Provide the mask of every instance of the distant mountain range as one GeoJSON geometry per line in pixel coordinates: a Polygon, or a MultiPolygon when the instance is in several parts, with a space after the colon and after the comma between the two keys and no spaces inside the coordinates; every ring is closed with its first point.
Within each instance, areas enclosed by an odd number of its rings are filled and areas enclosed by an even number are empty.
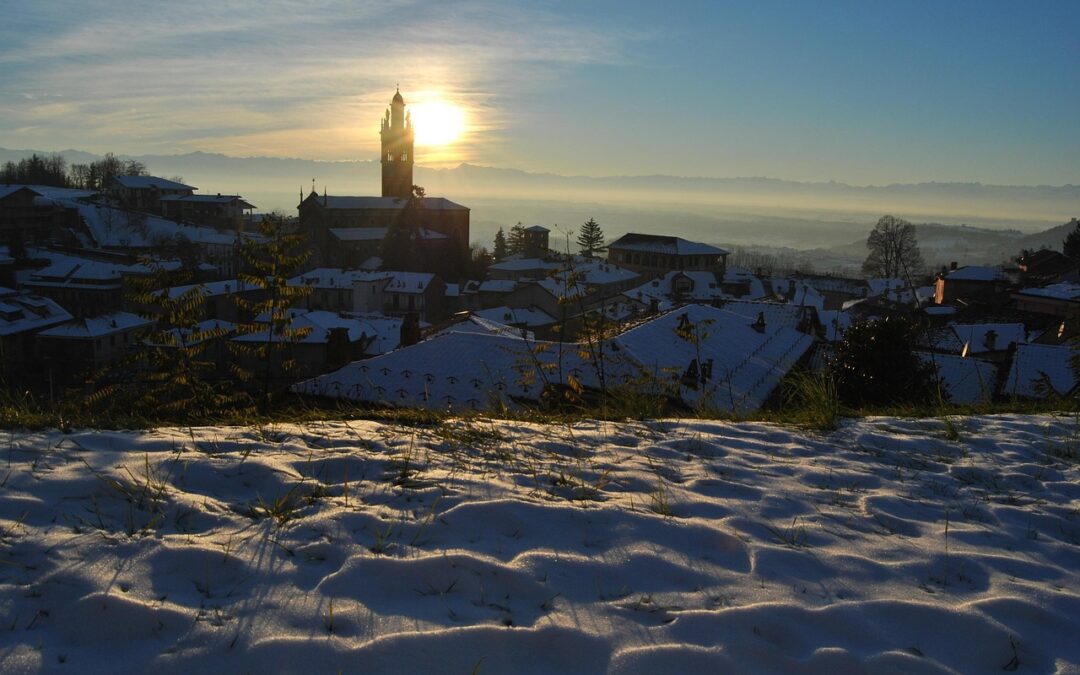
{"type": "MultiPolygon", "coordinates": [[[[830,256],[859,259],[865,256],[865,236],[879,217],[887,212],[921,224],[919,237],[928,263],[951,260],[991,262],[1025,247],[1060,246],[1062,224],[1080,213],[1080,186],[1002,186],[973,183],[927,183],[878,186],[857,186],[833,182],[799,182],[760,177],[726,178],[665,176],[569,176],[463,164],[448,169],[417,166],[414,180],[434,196],[444,196],[472,208],[473,240],[489,244],[496,229],[519,221],[551,227],[556,238],[592,217],[602,224],[609,240],[628,231],[667,233],[723,245],[829,252],[830,256]]],[[[134,155],[156,175],[181,177],[204,193],[240,193],[262,211],[279,210],[293,214],[301,195],[315,190],[332,194],[378,194],[381,170],[377,161],[326,161],[263,157],[243,158],[195,151],[179,155],[134,155]]],[[[100,157],[80,150],[60,150],[69,163],[85,163],[100,157]]],[[[0,149],[0,162],[18,159],[40,151],[0,149]]]]}

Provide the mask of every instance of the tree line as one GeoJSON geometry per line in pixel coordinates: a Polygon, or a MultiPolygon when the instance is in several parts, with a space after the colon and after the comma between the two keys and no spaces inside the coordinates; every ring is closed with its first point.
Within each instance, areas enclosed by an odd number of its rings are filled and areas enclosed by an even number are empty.
{"type": "Polygon", "coordinates": [[[93,190],[103,190],[115,177],[125,175],[149,175],[146,165],[134,159],[122,159],[109,152],[102,159],[83,164],[68,164],[65,158],[60,154],[42,155],[34,154],[16,161],[7,161],[0,168],[0,184],[21,184],[93,190]]]}

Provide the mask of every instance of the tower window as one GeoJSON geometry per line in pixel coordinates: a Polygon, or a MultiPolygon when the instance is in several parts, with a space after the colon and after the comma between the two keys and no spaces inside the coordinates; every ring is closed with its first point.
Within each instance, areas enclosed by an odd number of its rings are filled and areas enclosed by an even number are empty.
{"type": "Polygon", "coordinates": [[[402,153],[401,156],[401,161],[408,161],[408,153],[402,153]]]}

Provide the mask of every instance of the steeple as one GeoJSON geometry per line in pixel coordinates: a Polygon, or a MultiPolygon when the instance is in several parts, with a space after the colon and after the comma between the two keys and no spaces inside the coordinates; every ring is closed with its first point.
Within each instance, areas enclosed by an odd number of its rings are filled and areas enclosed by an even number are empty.
{"type": "Polygon", "coordinates": [[[382,196],[387,197],[396,197],[406,199],[411,195],[413,182],[413,166],[414,132],[411,122],[411,117],[406,113],[404,100],[398,88],[382,120],[381,131],[382,196]]]}

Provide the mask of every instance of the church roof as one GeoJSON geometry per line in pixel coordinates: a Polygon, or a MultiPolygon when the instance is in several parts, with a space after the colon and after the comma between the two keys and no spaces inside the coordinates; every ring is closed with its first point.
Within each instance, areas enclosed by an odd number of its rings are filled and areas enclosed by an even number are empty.
{"type": "MultiPolygon", "coordinates": [[[[407,200],[393,197],[334,196],[313,195],[307,198],[327,209],[352,210],[396,210],[405,208],[407,200]]],[[[422,200],[425,210],[468,210],[468,208],[441,197],[426,197],[422,200]]]]}
{"type": "Polygon", "coordinates": [[[396,103],[400,103],[404,104],[403,98],[401,95],[399,89],[395,94],[392,100],[392,102],[396,103]]]}

